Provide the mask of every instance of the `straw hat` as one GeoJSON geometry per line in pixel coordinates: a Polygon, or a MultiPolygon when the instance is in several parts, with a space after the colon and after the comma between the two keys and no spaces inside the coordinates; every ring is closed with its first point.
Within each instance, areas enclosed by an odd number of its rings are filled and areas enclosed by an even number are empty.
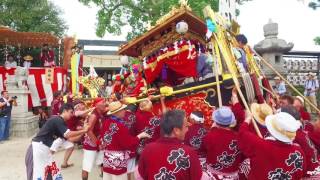
{"type": "Polygon", "coordinates": [[[222,106],[213,112],[212,117],[215,122],[219,125],[228,126],[234,125],[236,122],[235,117],[233,113],[229,107],[222,106]]]}
{"type": "Polygon", "coordinates": [[[22,58],[26,61],[32,61],[33,59],[33,57],[31,55],[27,55],[22,58]]]}
{"type": "Polygon", "coordinates": [[[308,77],[309,75],[314,76],[316,76],[316,73],[310,72],[308,73],[308,77]]]}
{"type": "Polygon", "coordinates": [[[300,96],[296,96],[295,99],[297,99],[302,103],[300,104],[304,104],[304,99],[300,96]]]}
{"type": "Polygon", "coordinates": [[[272,115],[273,114],[273,110],[272,109],[269,105],[265,103],[263,104],[253,103],[250,108],[254,118],[259,124],[265,126],[265,119],[268,115],[272,115]]]}
{"type": "Polygon", "coordinates": [[[280,80],[280,78],[281,77],[277,76],[273,79],[276,80],[280,80]]]}
{"type": "Polygon", "coordinates": [[[291,143],[294,139],[296,135],[296,131],[300,128],[301,124],[299,120],[298,122],[294,117],[289,114],[284,112],[281,112],[274,115],[271,115],[267,116],[266,121],[266,126],[271,135],[278,140],[285,143],[291,143]]]}
{"type": "Polygon", "coordinates": [[[108,107],[109,107],[109,110],[107,114],[110,115],[114,114],[115,113],[125,109],[127,106],[128,105],[125,105],[118,101],[117,101],[110,103],[108,107]]]}

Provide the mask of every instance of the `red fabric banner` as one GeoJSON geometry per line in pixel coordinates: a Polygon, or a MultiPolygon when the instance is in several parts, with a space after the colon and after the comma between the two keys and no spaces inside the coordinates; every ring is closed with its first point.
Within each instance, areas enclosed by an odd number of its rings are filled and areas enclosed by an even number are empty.
{"type": "MultiPolygon", "coordinates": [[[[144,70],[146,77],[147,83],[152,83],[161,73],[164,65],[171,70],[176,73],[178,77],[195,77],[197,74],[196,68],[197,58],[197,54],[196,49],[193,42],[189,41],[182,41],[170,47],[159,51],[157,55],[152,56],[146,60],[144,70]]],[[[169,79],[173,77],[167,78],[169,79]]]]}

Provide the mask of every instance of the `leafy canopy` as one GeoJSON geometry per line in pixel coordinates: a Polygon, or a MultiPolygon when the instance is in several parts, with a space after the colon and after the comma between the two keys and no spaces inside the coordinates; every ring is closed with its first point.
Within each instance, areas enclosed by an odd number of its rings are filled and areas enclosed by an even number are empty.
{"type": "Polygon", "coordinates": [[[5,26],[12,28],[18,31],[29,32],[47,32],[60,37],[63,36],[67,28],[65,21],[60,17],[62,11],[56,6],[51,2],[47,0],[0,0],[0,25],[5,26]]]}

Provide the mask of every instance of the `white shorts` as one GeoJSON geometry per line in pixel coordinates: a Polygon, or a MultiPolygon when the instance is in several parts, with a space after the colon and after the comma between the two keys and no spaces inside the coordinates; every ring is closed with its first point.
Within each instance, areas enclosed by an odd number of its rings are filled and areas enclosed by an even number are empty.
{"type": "Polygon", "coordinates": [[[128,178],[127,173],[126,173],[119,175],[115,175],[104,172],[103,173],[103,180],[127,180],[128,178]]]}
{"type": "Polygon", "coordinates": [[[83,149],[83,157],[82,170],[83,170],[87,172],[91,172],[93,165],[97,165],[97,166],[102,164],[103,162],[103,151],[101,151],[87,150],[83,149]]]}
{"type": "MultiPolygon", "coordinates": [[[[33,158],[33,180],[40,179],[48,179],[45,177],[47,169],[50,169],[50,167],[56,166],[55,161],[54,163],[53,157],[48,147],[41,142],[32,142],[33,158]]],[[[52,179],[57,179],[62,178],[59,168],[56,168],[54,172],[52,170],[51,173],[53,177],[52,179]]]]}
{"type": "Polygon", "coordinates": [[[74,147],[74,144],[71,142],[62,138],[57,138],[53,143],[50,148],[51,151],[56,152],[58,151],[59,147],[62,147],[64,149],[68,149],[74,147]]]}

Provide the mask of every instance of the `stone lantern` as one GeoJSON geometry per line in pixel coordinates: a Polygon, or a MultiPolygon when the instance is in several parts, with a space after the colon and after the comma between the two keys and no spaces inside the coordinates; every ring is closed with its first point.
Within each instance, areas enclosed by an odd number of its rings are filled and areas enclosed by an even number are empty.
{"type": "MultiPolygon", "coordinates": [[[[270,20],[268,21],[270,22],[263,27],[265,39],[261,41],[257,44],[254,47],[255,51],[257,52],[265,59],[276,68],[277,71],[281,74],[286,74],[285,70],[283,66],[284,63],[283,54],[289,51],[293,48],[294,44],[292,43],[287,43],[285,40],[277,38],[278,34],[278,24],[273,22],[270,20]]],[[[264,65],[262,65],[262,68],[265,73],[267,77],[272,78],[275,76],[275,73],[270,69],[264,65]]]]}

